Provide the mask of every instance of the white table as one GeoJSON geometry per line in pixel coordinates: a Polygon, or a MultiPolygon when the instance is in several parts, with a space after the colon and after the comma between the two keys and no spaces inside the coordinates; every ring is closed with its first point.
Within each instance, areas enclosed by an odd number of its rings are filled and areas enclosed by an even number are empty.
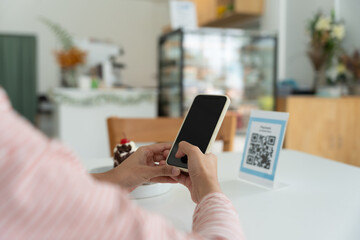
{"type": "MultiPolygon", "coordinates": [[[[276,181],[286,184],[286,187],[275,190],[269,190],[238,180],[238,171],[241,159],[241,153],[224,153],[218,154],[218,171],[220,183],[224,193],[230,198],[239,214],[245,234],[248,240],[266,240],[270,239],[283,240],[308,240],[312,239],[317,240],[323,239],[330,240],[360,240],[360,168],[355,167],[337,162],[291,150],[283,150],[280,156],[277,172],[276,181]]],[[[177,184],[166,194],[156,197],[146,199],[136,200],[139,205],[151,211],[156,212],[166,217],[179,228],[187,231],[191,231],[192,216],[195,205],[191,200],[188,191],[182,186],[177,184]]],[[[88,160],[85,164],[88,170],[112,165],[110,158],[88,160]]]]}

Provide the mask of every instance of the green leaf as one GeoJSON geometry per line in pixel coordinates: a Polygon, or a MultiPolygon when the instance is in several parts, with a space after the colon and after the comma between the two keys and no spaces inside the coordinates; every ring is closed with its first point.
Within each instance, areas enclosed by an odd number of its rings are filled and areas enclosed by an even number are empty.
{"type": "Polygon", "coordinates": [[[68,50],[74,46],[73,39],[72,37],[60,24],[53,22],[50,20],[44,17],[41,17],[40,20],[42,22],[52,30],[58,39],[61,43],[64,49],[64,50],[68,50]]]}
{"type": "Polygon", "coordinates": [[[335,11],[333,8],[331,11],[331,21],[334,22],[335,22],[335,16],[336,18],[335,11]]]}

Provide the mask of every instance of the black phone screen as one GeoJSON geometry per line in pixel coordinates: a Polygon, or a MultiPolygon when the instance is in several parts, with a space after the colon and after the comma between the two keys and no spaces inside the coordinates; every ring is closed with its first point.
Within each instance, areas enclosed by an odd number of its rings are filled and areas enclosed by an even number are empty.
{"type": "Polygon", "coordinates": [[[196,96],[191,106],[176,140],[168,157],[167,164],[187,169],[187,158],[185,155],[182,159],[175,158],[175,154],[177,153],[178,149],[178,144],[182,141],[186,141],[198,147],[204,154],[212,137],[212,136],[227,100],[226,96],[206,95],[200,95],[196,96]]]}

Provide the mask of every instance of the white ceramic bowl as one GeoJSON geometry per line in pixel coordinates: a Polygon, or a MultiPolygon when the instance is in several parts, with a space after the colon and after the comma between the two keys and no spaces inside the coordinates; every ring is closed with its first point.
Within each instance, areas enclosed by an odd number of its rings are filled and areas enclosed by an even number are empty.
{"type": "Polygon", "coordinates": [[[147,198],[161,195],[167,192],[171,189],[171,184],[165,183],[149,183],[151,184],[142,185],[138,187],[133,191],[130,194],[133,198],[138,199],[147,198]]]}

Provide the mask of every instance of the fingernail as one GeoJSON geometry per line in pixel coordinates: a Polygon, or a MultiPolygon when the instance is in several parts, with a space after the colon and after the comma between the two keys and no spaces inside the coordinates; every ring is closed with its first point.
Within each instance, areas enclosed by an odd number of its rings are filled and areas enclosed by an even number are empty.
{"type": "Polygon", "coordinates": [[[173,167],[172,170],[172,175],[177,176],[178,175],[180,170],[177,168],[173,167]]]}

